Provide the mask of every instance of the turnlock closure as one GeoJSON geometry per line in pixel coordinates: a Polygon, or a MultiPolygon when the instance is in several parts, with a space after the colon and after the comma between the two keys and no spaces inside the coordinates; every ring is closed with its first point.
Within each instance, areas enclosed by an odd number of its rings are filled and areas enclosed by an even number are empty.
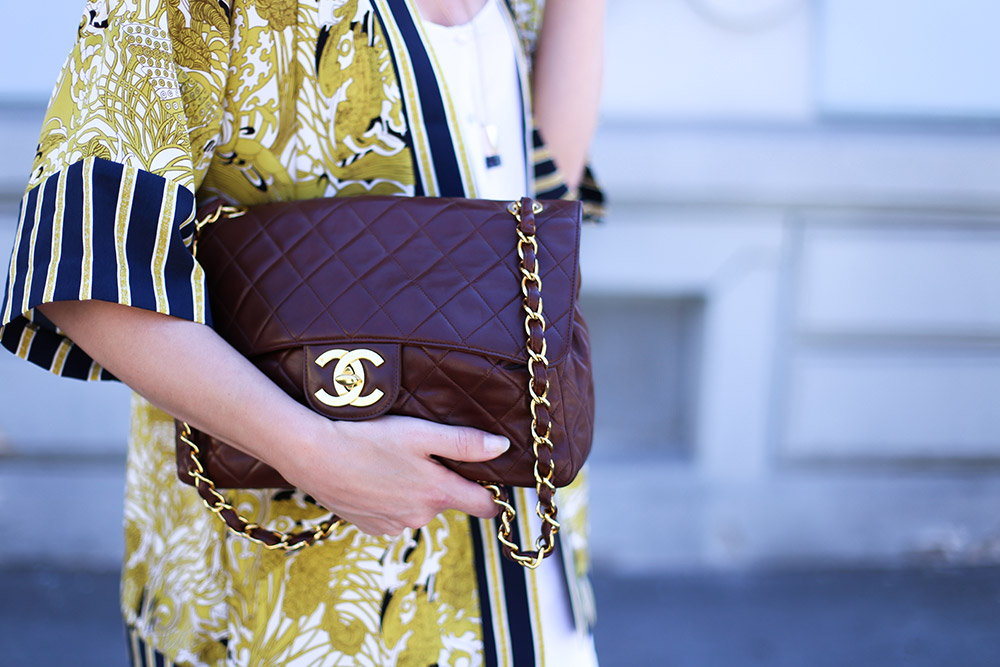
{"type": "Polygon", "coordinates": [[[386,362],[383,357],[373,350],[361,348],[356,350],[333,349],[326,351],[315,360],[316,365],[322,368],[335,359],[337,363],[333,371],[334,387],[338,395],[333,395],[321,388],[314,393],[315,398],[323,404],[333,407],[342,407],[346,406],[365,407],[373,405],[385,395],[383,391],[376,388],[368,394],[363,395],[365,380],[365,371],[361,361],[367,361],[377,368],[386,362]]]}

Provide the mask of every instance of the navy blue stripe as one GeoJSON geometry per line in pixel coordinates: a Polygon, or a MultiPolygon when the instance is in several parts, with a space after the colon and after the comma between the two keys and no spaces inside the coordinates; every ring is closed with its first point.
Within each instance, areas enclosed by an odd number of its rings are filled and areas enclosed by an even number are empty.
{"type": "Polygon", "coordinates": [[[533,128],[532,135],[532,142],[535,149],[541,148],[545,146],[545,143],[537,127],[533,128]]]}
{"type": "MultiPolygon", "coordinates": [[[[60,174],[66,178],[60,254],[54,289],[54,300],[73,300],[78,299],[84,268],[83,216],[87,206],[91,207],[94,224],[92,239],[93,261],[91,297],[111,302],[118,302],[118,252],[115,230],[120,204],[119,193],[124,172],[124,165],[101,159],[93,159],[93,201],[84,201],[84,162],[77,162],[49,178],[26,194],[21,231],[11,261],[14,267],[13,286],[8,272],[5,282],[13,297],[13,322],[2,331],[2,345],[15,353],[29,322],[19,314],[26,292],[30,309],[42,302],[50,261],[60,174]],[[29,241],[35,233],[35,251],[31,254],[29,241]],[[33,274],[31,285],[26,282],[30,267],[33,274]]],[[[157,244],[160,212],[166,187],[176,188],[175,208],[168,213],[174,226],[167,247],[165,287],[171,314],[191,320],[195,317],[191,281],[195,261],[175,229],[193,214],[195,199],[192,192],[157,175],[141,170],[137,172],[124,252],[130,267],[129,278],[133,305],[149,309],[157,307],[151,263],[157,244]]],[[[33,319],[36,332],[27,356],[29,361],[49,369],[61,343],[67,340],[55,332],[54,326],[39,314],[33,319]]],[[[71,345],[61,375],[87,379],[93,362],[80,348],[71,345]]],[[[115,380],[113,375],[103,370],[99,379],[115,380]]]]}
{"type": "MultiPolygon", "coordinates": [[[[401,105],[404,120],[404,126],[407,130],[403,138],[410,151],[414,176],[414,196],[425,196],[426,191],[418,164],[418,153],[414,145],[412,126],[406,103],[401,105]]],[[[390,48],[391,60],[396,80],[400,88],[403,89],[403,83],[395,52],[390,48]]],[[[388,35],[385,22],[373,4],[373,12],[380,25],[383,35],[388,35]]]]}
{"type": "Polygon", "coordinates": [[[471,536],[474,555],[474,561],[479,595],[478,596],[480,608],[485,667],[498,667],[496,640],[493,623],[490,590],[488,584],[486,559],[481,530],[484,520],[470,518],[471,536]]]}
{"type": "Polygon", "coordinates": [[[84,209],[83,162],[77,162],[66,169],[66,187],[61,242],[60,258],[57,270],[56,283],[53,301],[72,300],[79,298],[84,250],[83,241],[83,213],[84,209]]]}
{"type": "Polygon", "coordinates": [[[534,171],[536,178],[550,176],[556,172],[556,166],[553,160],[547,159],[540,162],[535,162],[534,171]]]}
{"type": "Polygon", "coordinates": [[[3,327],[0,337],[0,344],[9,351],[16,353],[18,348],[21,337],[28,320],[22,317],[14,319],[11,323],[3,327]]]}
{"type": "MultiPolygon", "coordinates": [[[[145,641],[134,632],[131,628],[127,628],[126,641],[130,663],[135,667],[153,667],[147,660],[147,645],[145,641]],[[136,644],[138,651],[138,656],[133,651],[131,637],[135,634],[136,644]]],[[[154,648],[153,653],[155,667],[165,667],[167,662],[164,654],[154,648]]]]}
{"type": "MultiPolygon", "coordinates": [[[[526,569],[506,558],[501,558],[501,574],[506,602],[507,619],[511,635],[513,662],[517,667],[535,665],[534,641],[531,620],[531,614],[527,590],[526,569]]],[[[511,540],[517,544],[522,544],[517,522],[512,522],[511,540]]],[[[512,501],[519,514],[521,511],[511,493],[512,501]]],[[[499,528],[499,519],[494,519],[495,528],[499,528]]]]}
{"type": "MultiPolygon", "coordinates": [[[[15,302],[11,305],[12,316],[20,313],[29,263],[30,241],[31,232],[34,226],[35,210],[39,193],[43,184],[32,189],[26,196],[28,200],[24,210],[21,233],[17,239],[18,246],[16,257],[12,257],[12,262],[15,267],[15,279],[13,289],[11,293],[15,302]]],[[[7,304],[4,304],[5,313],[7,304]]]]}
{"type": "MultiPolygon", "coordinates": [[[[177,231],[182,223],[190,216],[195,207],[195,196],[186,188],[170,185],[177,188],[177,193],[173,221],[173,230],[167,250],[167,257],[164,271],[166,278],[166,292],[168,296],[171,314],[184,319],[193,320],[195,315],[194,308],[194,298],[191,285],[191,276],[195,261],[191,253],[183,243],[181,236],[177,231]]],[[[207,324],[212,324],[207,312],[208,298],[203,293],[203,301],[206,305],[207,324]]]]}
{"type": "Polygon", "coordinates": [[[536,193],[537,198],[541,200],[546,200],[562,199],[569,191],[568,186],[561,184],[548,190],[542,190],[536,193]]]}
{"type": "Polygon", "coordinates": [[[74,345],[70,349],[66,357],[61,375],[68,377],[79,379],[88,379],[92,360],[82,349],[74,345]]]}
{"type": "Polygon", "coordinates": [[[155,311],[156,307],[152,274],[150,267],[157,240],[158,224],[166,182],[163,178],[141,170],[137,174],[128,226],[128,233],[125,244],[125,252],[130,269],[129,274],[130,301],[131,305],[155,311]]]}
{"type": "Polygon", "coordinates": [[[588,165],[585,169],[583,178],[579,187],[579,199],[599,209],[603,206],[605,199],[603,193],[597,183],[591,168],[588,165]]]}
{"type": "Polygon", "coordinates": [[[119,194],[124,168],[121,164],[99,159],[94,161],[93,176],[93,252],[94,264],[92,274],[92,298],[117,303],[118,298],[115,226],[119,204],[119,194]]]}
{"type": "Polygon", "coordinates": [[[29,362],[45,368],[49,368],[61,341],[61,337],[41,328],[32,340],[30,349],[27,358],[29,362]]]}
{"type": "MultiPolygon", "coordinates": [[[[29,305],[33,306],[41,302],[43,297],[49,262],[51,258],[52,232],[52,223],[55,213],[56,200],[59,183],[59,175],[57,174],[46,180],[43,186],[41,209],[35,244],[34,254],[31,260],[34,270],[32,278],[32,284],[28,286],[29,292],[29,305]]],[[[31,237],[22,237],[26,239],[31,237]]]]}
{"type": "Polygon", "coordinates": [[[422,44],[419,34],[404,0],[389,0],[393,15],[405,41],[419,89],[419,99],[425,127],[428,136],[440,197],[461,197],[466,195],[462,181],[461,172],[455,152],[455,144],[448,126],[444,100],[430,58],[422,44]]]}

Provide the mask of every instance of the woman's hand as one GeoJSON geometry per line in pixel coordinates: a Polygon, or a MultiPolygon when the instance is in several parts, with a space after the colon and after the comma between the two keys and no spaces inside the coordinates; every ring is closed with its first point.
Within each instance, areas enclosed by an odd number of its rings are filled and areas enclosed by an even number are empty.
{"type": "Polygon", "coordinates": [[[440,465],[431,454],[462,461],[485,461],[503,452],[507,440],[472,429],[445,426],[413,418],[385,417],[365,422],[334,422],[297,403],[207,326],[136,308],[100,301],[46,303],[38,309],[111,373],[165,411],[267,463],[328,508],[370,534],[399,534],[405,527],[418,528],[445,509],[455,509],[482,517],[493,517],[497,511],[489,491],[440,465]]]}
{"type": "Polygon", "coordinates": [[[289,457],[277,466],[285,478],[314,497],[318,502],[367,533],[397,535],[405,528],[420,528],[445,509],[455,509],[484,518],[495,516],[497,509],[490,493],[479,485],[464,479],[433,459],[432,455],[463,461],[487,461],[503,453],[509,445],[508,439],[474,429],[442,425],[411,417],[387,416],[360,422],[333,422],[321,417],[327,427],[321,431],[330,435],[300,446],[296,456],[289,457]]]}

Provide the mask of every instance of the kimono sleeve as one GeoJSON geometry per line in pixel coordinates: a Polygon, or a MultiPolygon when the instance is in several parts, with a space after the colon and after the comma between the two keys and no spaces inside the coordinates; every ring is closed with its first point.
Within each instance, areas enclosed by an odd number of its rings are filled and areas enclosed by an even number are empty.
{"type": "Polygon", "coordinates": [[[229,47],[229,19],[223,2],[200,0],[182,3],[165,0],[89,0],[75,44],[60,73],[46,114],[27,192],[22,199],[0,312],[0,343],[15,354],[60,375],[89,380],[113,378],[41,314],[35,307],[48,302],[95,299],[137,307],[203,323],[209,322],[203,275],[188,247],[193,236],[195,192],[209,164],[220,129],[229,47]]]}
{"type": "Polygon", "coordinates": [[[605,197],[595,178],[590,165],[585,165],[584,173],[579,184],[575,190],[570,189],[554,161],[539,132],[536,128],[533,134],[534,153],[533,158],[533,173],[536,195],[540,199],[564,199],[579,200],[583,206],[584,220],[588,222],[603,222],[605,214],[605,197]]]}

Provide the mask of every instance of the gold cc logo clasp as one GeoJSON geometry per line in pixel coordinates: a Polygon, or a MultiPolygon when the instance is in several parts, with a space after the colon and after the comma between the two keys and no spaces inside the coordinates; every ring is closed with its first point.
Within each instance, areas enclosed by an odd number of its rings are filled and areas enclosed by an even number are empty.
{"type": "Polygon", "coordinates": [[[370,362],[377,368],[384,363],[384,358],[372,350],[364,349],[351,350],[333,349],[325,352],[317,358],[315,363],[322,368],[335,359],[337,363],[333,371],[334,387],[338,395],[334,396],[321,388],[313,394],[319,401],[331,407],[343,407],[349,405],[357,407],[366,407],[376,403],[385,393],[376,388],[369,394],[362,397],[365,381],[365,373],[362,360],[370,362]]]}

